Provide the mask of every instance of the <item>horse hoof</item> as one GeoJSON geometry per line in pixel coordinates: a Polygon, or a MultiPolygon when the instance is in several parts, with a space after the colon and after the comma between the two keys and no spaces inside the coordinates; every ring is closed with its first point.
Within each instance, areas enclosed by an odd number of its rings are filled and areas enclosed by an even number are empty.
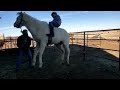
{"type": "Polygon", "coordinates": [[[37,69],[41,71],[42,69],[42,67],[40,67],[37,69]]]}
{"type": "Polygon", "coordinates": [[[33,69],[36,67],[34,66],[29,67],[32,69],[33,69]]]}
{"type": "Polygon", "coordinates": [[[44,63],[40,63],[39,68],[42,68],[43,64],[44,63]]]}
{"type": "Polygon", "coordinates": [[[38,70],[42,70],[43,69],[39,67],[38,70]]]}
{"type": "Polygon", "coordinates": [[[21,70],[18,69],[16,69],[15,72],[17,73],[21,70]]]}
{"type": "Polygon", "coordinates": [[[40,69],[43,67],[40,65],[39,68],[40,69]]]}
{"type": "Polygon", "coordinates": [[[60,63],[63,65],[64,65],[64,63],[60,63]]]}
{"type": "Polygon", "coordinates": [[[70,65],[71,64],[67,64],[68,68],[70,65]]]}

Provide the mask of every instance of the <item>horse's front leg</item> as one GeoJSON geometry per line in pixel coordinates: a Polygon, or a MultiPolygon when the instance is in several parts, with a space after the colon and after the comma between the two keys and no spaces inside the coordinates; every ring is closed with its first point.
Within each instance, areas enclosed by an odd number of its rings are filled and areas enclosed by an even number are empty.
{"type": "Polygon", "coordinates": [[[39,52],[39,68],[42,68],[43,63],[42,62],[42,56],[46,46],[46,43],[42,43],[41,41],[39,52]]]}
{"type": "Polygon", "coordinates": [[[39,43],[37,43],[36,48],[35,47],[33,58],[32,65],[34,68],[36,61],[36,57],[39,51],[39,47],[40,47],[39,43]]]}

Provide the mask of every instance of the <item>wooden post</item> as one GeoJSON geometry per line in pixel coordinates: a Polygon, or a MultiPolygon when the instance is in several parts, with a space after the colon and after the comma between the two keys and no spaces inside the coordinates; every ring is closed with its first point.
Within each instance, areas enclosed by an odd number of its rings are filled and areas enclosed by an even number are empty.
{"type": "Polygon", "coordinates": [[[17,48],[17,38],[15,38],[15,43],[16,47],[14,48],[17,48]]]}
{"type": "Polygon", "coordinates": [[[6,50],[6,43],[4,34],[3,35],[5,47],[6,50]]]}
{"type": "Polygon", "coordinates": [[[78,39],[79,38],[77,33],[77,46],[79,44],[78,39]]]}
{"type": "Polygon", "coordinates": [[[120,35],[119,37],[119,72],[120,70],[120,35]]]}
{"type": "Polygon", "coordinates": [[[12,48],[12,39],[10,35],[10,48],[12,48]]]}
{"type": "Polygon", "coordinates": [[[72,46],[73,44],[73,35],[72,37],[72,46]]]}
{"type": "Polygon", "coordinates": [[[83,61],[85,61],[85,31],[84,33],[84,44],[83,55],[83,61]]]}
{"type": "Polygon", "coordinates": [[[101,33],[100,35],[100,49],[101,47],[101,33]]]}
{"type": "Polygon", "coordinates": [[[87,47],[88,45],[88,33],[87,35],[87,47]]]}

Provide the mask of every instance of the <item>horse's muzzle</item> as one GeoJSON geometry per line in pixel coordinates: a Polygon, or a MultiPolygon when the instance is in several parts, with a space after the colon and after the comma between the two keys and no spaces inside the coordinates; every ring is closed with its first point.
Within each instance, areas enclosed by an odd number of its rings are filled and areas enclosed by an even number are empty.
{"type": "Polygon", "coordinates": [[[16,27],[16,24],[14,22],[14,27],[16,27]]]}
{"type": "Polygon", "coordinates": [[[17,23],[14,23],[14,27],[19,28],[18,24],[17,26],[16,24],[17,23]]]}

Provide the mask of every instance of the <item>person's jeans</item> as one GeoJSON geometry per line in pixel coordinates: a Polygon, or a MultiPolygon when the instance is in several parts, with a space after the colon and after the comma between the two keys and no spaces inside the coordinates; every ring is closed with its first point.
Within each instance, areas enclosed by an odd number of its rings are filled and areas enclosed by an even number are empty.
{"type": "Polygon", "coordinates": [[[52,21],[53,22],[49,22],[50,34],[51,37],[54,37],[54,29],[53,31],[54,27],[59,27],[57,23],[52,21]]]}
{"type": "Polygon", "coordinates": [[[57,27],[61,26],[57,23],[53,21],[51,21],[50,23],[49,21],[49,26],[52,27],[57,27]]]}
{"type": "Polygon", "coordinates": [[[32,59],[32,55],[30,49],[27,49],[26,52],[22,49],[19,49],[19,54],[18,59],[16,65],[16,69],[19,70],[21,63],[23,55],[25,52],[27,54],[29,61],[29,67],[31,67],[32,59]]]}

